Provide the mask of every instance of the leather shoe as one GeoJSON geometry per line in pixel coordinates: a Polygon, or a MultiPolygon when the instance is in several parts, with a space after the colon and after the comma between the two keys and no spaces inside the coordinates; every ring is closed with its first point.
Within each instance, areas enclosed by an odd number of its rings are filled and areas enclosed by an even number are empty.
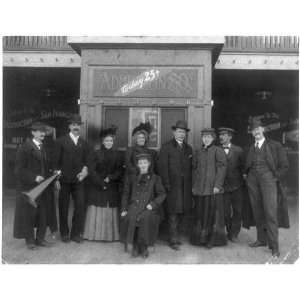
{"type": "Polygon", "coordinates": [[[62,236],[61,238],[62,242],[67,243],[71,242],[70,241],[70,238],[67,236],[62,236]]]}
{"type": "Polygon", "coordinates": [[[134,257],[134,258],[138,257],[139,253],[138,248],[137,246],[134,246],[132,250],[132,257],[134,257]]]}
{"type": "Polygon", "coordinates": [[[144,258],[148,258],[149,254],[149,252],[147,248],[146,249],[145,248],[141,254],[142,257],[144,258]]]}
{"type": "Polygon", "coordinates": [[[280,256],[280,253],[278,249],[272,249],[272,257],[277,258],[281,257],[280,256]]]}
{"type": "Polygon", "coordinates": [[[52,244],[45,240],[36,240],[36,245],[42,247],[51,247],[52,245],[52,244]]]}
{"type": "Polygon", "coordinates": [[[174,243],[170,243],[169,245],[171,249],[175,250],[176,251],[180,250],[180,249],[179,245],[174,243]]]}
{"type": "Polygon", "coordinates": [[[210,243],[209,243],[205,245],[205,248],[208,249],[212,249],[213,247],[214,246],[210,243]]]}
{"type": "Polygon", "coordinates": [[[37,246],[33,243],[27,243],[26,245],[27,249],[32,250],[37,250],[38,249],[37,246]]]}
{"type": "Polygon", "coordinates": [[[266,242],[262,242],[257,240],[257,241],[254,242],[249,244],[250,247],[255,248],[259,247],[263,247],[267,246],[266,242]]]}
{"type": "Polygon", "coordinates": [[[77,243],[83,243],[83,238],[79,236],[75,236],[71,238],[71,240],[77,243]]]}

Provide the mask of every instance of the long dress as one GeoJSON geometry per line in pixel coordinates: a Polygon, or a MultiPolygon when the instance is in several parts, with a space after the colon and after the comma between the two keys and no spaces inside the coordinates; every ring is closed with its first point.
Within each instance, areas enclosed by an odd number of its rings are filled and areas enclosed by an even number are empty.
{"type": "Polygon", "coordinates": [[[193,191],[195,203],[195,219],[191,237],[191,243],[195,245],[215,246],[219,246],[227,244],[227,240],[225,232],[224,207],[223,192],[223,185],[226,172],[226,157],[224,151],[215,145],[211,145],[207,148],[203,147],[197,150],[194,155],[193,191]],[[216,187],[221,191],[217,194],[213,194],[213,188],[216,187]]]}
{"type": "Polygon", "coordinates": [[[87,209],[84,233],[84,238],[89,240],[110,241],[115,241],[119,240],[119,214],[120,196],[119,185],[123,171],[121,155],[117,150],[113,149],[106,150],[102,145],[101,149],[97,150],[90,155],[88,162],[90,184],[87,189],[87,209]],[[110,179],[109,183],[103,182],[106,177],[110,179]]]}

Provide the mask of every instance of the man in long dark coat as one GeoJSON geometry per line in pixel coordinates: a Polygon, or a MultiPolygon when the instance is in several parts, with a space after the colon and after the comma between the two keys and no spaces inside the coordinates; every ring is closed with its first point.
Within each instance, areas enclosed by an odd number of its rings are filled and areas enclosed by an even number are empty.
{"type": "Polygon", "coordinates": [[[27,192],[41,183],[45,179],[50,176],[49,159],[43,146],[43,142],[47,128],[46,125],[40,122],[34,122],[31,127],[32,138],[28,138],[20,147],[17,152],[16,157],[15,171],[17,182],[17,193],[14,226],[14,238],[25,239],[25,241],[28,249],[33,250],[37,249],[37,246],[46,247],[52,245],[45,240],[46,229],[48,225],[54,232],[57,228],[57,225],[55,207],[52,191],[52,185],[45,189],[40,196],[36,199],[37,207],[32,206],[21,192],[27,192]]]}
{"type": "Polygon", "coordinates": [[[87,162],[88,156],[88,145],[80,136],[80,127],[82,123],[80,116],[76,115],[69,119],[69,134],[58,139],[55,144],[53,158],[53,165],[54,169],[61,172],[61,176],[59,179],[61,184],[61,188],[59,196],[59,218],[61,238],[63,242],[69,242],[70,239],[78,243],[83,243],[83,235],[85,212],[84,180],[88,174],[87,162]],[[74,202],[74,211],[72,221],[71,233],[69,232],[68,217],[70,198],[71,194],[74,202]]]}
{"type": "Polygon", "coordinates": [[[159,157],[158,166],[159,175],[161,176],[163,184],[167,192],[166,204],[166,208],[168,216],[169,236],[169,244],[172,249],[179,250],[179,246],[181,243],[178,237],[178,226],[180,219],[184,214],[188,214],[191,212],[192,202],[192,147],[185,142],[186,135],[189,130],[185,121],[177,121],[176,125],[172,127],[174,137],[162,146],[159,157]]]}
{"type": "Polygon", "coordinates": [[[255,143],[250,148],[247,156],[245,168],[247,186],[256,226],[257,230],[257,240],[249,245],[252,247],[259,247],[268,245],[272,252],[272,256],[276,258],[280,256],[278,241],[278,226],[289,228],[289,223],[287,209],[287,205],[285,197],[278,197],[278,191],[282,191],[280,180],[287,170],[289,165],[286,153],[284,149],[280,143],[264,137],[265,127],[261,120],[254,120],[251,125],[252,134],[255,139],[255,143]]]}
{"type": "Polygon", "coordinates": [[[237,238],[241,228],[242,216],[243,192],[243,186],[244,182],[243,178],[244,162],[244,156],[242,148],[233,144],[232,144],[231,140],[235,132],[234,129],[226,127],[221,127],[218,129],[219,133],[220,143],[226,155],[227,163],[226,174],[224,184],[224,192],[223,196],[225,207],[225,221],[227,232],[227,236],[230,241],[235,242],[237,241],[237,238]]]}

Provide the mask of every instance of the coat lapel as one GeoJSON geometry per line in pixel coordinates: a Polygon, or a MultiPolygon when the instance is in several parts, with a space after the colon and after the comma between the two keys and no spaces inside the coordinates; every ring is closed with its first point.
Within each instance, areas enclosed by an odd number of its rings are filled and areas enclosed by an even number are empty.
{"type": "Polygon", "coordinates": [[[41,150],[38,149],[38,148],[32,140],[33,139],[28,139],[28,145],[31,150],[31,152],[33,156],[34,157],[38,160],[41,161],[42,159],[42,154],[41,150]]]}

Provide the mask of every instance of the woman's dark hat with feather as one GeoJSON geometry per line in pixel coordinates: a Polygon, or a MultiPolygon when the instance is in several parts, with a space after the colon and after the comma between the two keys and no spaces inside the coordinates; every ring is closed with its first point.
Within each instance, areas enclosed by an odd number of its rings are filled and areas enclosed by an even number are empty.
{"type": "Polygon", "coordinates": [[[117,126],[113,125],[111,125],[111,126],[107,128],[103,128],[100,130],[99,137],[101,138],[105,138],[107,136],[115,136],[116,134],[117,128],[118,130],[117,126]]]}
{"type": "Polygon", "coordinates": [[[140,132],[148,134],[146,135],[150,135],[150,134],[152,130],[152,127],[150,123],[150,122],[143,123],[141,122],[138,126],[134,128],[132,132],[132,136],[133,136],[137,133],[140,132]]]}

